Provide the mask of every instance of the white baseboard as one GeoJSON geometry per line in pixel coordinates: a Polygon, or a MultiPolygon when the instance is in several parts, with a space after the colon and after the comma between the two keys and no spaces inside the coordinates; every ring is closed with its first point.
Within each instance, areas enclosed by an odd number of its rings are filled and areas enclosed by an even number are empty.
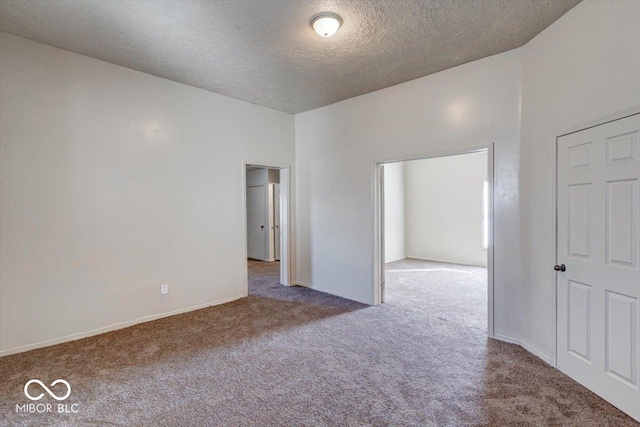
{"type": "Polygon", "coordinates": [[[501,341],[506,342],[512,344],[521,345],[520,341],[521,340],[510,337],[498,334],[493,334],[495,335],[491,338],[501,341]]]}
{"type": "Polygon", "coordinates": [[[424,258],[413,256],[406,255],[408,256],[404,259],[413,259],[423,261],[429,261],[433,262],[450,264],[466,266],[474,266],[487,268],[487,263],[483,264],[479,264],[471,262],[466,262],[446,260],[439,259],[433,258],[424,258]]]}
{"type": "Polygon", "coordinates": [[[521,346],[526,350],[535,356],[541,359],[545,362],[553,367],[554,366],[551,360],[551,357],[536,347],[525,341],[518,339],[498,334],[494,334],[493,338],[497,340],[521,346]]]}
{"type": "Polygon", "coordinates": [[[333,290],[329,290],[325,288],[312,286],[303,282],[295,282],[294,285],[300,286],[312,289],[321,292],[333,295],[358,302],[369,305],[375,305],[370,301],[365,299],[341,292],[337,292],[333,290]]]}
{"type": "Polygon", "coordinates": [[[545,353],[535,346],[525,341],[521,341],[520,345],[526,350],[538,357],[548,364],[552,366],[554,366],[552,362],[551,357],[545,353]]]}
{"type": "Polygon", "coordinates": [[[146,316],[123,322],[113,324],[103,327],[62,337],[5,350],[0,350],[0,357],[11,355],[67,342],[89,337],[129,327],[134,325],[151,321],[204,308],[219,305],[237,300],[245,297],[241,295],[232,297],[225,299],[198,305],[186,308],[163,313],[146,316]]]}

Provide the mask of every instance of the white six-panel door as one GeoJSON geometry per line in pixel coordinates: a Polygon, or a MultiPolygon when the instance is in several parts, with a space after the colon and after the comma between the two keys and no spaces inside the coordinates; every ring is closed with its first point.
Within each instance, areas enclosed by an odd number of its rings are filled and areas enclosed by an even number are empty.
{"type": "Polygon", "coordinates": [[[267,239],[266,241],[268,221],[267,223],[267,193],[264,185],[252,186],[247,188],[247,256],[252,259],[263,260],[267,260],[267,239]]]}
{"type": "Polygon", "coordinates": [[[636,419],[640,421],[640,399],[639,382],[640,360],[640,318],[639,314],[640,282],[639,233],[640,211],[639,183],[640,173],[640,114],[558,138],[557,225],[557,249],[558,267],[564,264],[566,271],[557,273],[557,352],[559,369],[636,419]]]}

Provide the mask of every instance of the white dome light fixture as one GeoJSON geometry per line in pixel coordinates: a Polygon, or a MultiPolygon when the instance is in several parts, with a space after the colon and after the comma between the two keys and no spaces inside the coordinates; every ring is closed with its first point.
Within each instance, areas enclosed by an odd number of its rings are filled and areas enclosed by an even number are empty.
{"type": "Polygon", "coordinates": [[[334,35],[338,30],[342,24],[342,18],[338,15],[334,13],[330,12],[323,12],[313,16],[311,19],[311,25],[318,35],[322,37],[330,37],[334,35]]]}

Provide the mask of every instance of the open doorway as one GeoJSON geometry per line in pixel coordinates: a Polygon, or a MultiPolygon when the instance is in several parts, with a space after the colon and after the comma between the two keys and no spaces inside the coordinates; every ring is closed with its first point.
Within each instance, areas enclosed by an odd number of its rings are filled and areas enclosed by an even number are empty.
{"type": "Polygon", "coordinates": [[[379,177],[377,212],[377,268],[380,273],[379,301],[412,310],[427,311],[439,319],[486,331],[490,337],[493,333],[493,284],[492,263],[493,259],[492,146],[478,149],[379,163],[377,169],[379,177]]]}
{"type": "Polygon", "coordinates": [[[289,285],[289,223],[288,219],[289,211],[289,168],[263,166],[246,164],[243,171],[245,180],[244,191],[245,198],[246,230],[245,237],[247,268],[246,294],[261,293],[261,288],[285,285],[289,285]]]}

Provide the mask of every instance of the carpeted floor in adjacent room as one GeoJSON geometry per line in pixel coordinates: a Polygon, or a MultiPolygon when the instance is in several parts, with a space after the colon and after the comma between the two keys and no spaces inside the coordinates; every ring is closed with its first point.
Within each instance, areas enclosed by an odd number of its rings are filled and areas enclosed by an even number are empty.
{"type": "MultiPolygon", "coordinates": [[[[304,288],[278,285],[278,263],[251,262],[250,296],[244,299],[65,344],[0,358],[0,425],[245,426],[338,426],[388,425],[453,426],[470,425],[567,426],[624,426],[639,425],[621,412],[520,347],[486,338],[486,269],[406,260],[388,265],[386,305],[368,306],[304,288]],[[24,383],[33,377],[49,382],[62,377],[73,386],[66,404],[78,403],[78,414],[15,414],[15,405],[29,403],[23,392],[24,383]]],[[[40,402],[55,402],[47,395],[40,402]]]]}

